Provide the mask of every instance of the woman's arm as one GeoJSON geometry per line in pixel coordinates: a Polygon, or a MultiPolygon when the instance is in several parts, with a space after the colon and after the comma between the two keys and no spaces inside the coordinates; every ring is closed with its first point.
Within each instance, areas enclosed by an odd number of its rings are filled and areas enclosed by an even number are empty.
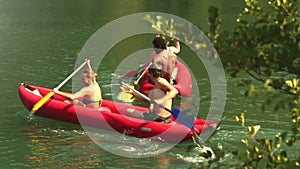
{"type": "Polygon", "coordinates": [[[147,101],[145,98],[139,95],[134,92],[133,91],[132,89],[124,85],[123,85],[120,87],[123,92],[131,94],[136,98],[143,101],[147,101]]]}
{"type": "Polygon", "coordinates": [[[87,64],[86,63],[87,68],[87,72],[88,71],[93,73],[95,78],[94,78],[93,82],[96,82],[97,77],[98,79],[98,74],[93,71],[91,65],[90,64],[90,60],[89,59],[85,59],[85,61],[87,64]]]}
{"type": "Polygon", "coordinates": [[[178,92],[176,88],[175,88],[165,79],[164,78],[160,78],[158,81],[159,85],[161,86],[169,92],[166,92],[165,96],[157,100],[155,100],[157,103],[162,104],[167,101],[176,97],[179,92],[178,92]]]}
{"type": "Polygon", "coordinates": [[[53,91],[55,91],[53,92],[69,99],[73,100],[77,99],[86,95],[87,91],[86,92],[85,88],[83,88],[77,92],[73,94],[71,93],[62,92],[55,88],[53,91]]]}
{"type": "Polygon", "coordinates": [[[93,72],[92,68],[90,64],[90,60],[89,59],[85,59],[86,64],[87,68],[88,71],[92,71],[93,72]]]}
{"type": "Polygon", "coordinates": [[[69,99],[74,100],[74,98],[73,94],[59,91],[59,90],[55,88],[54,90],[53,88],[53,92],[64,97],[69,99]]]}

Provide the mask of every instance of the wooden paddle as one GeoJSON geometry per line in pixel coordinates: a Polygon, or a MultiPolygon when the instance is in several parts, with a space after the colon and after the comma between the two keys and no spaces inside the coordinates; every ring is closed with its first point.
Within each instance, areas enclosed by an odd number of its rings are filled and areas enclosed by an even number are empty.
{"type": "MultiPolygon", "coordinates": [[[[175,109],[170,110],[167,108],[159,104],[152,99],[151,99],[143,94],[136,90],[131,88],[132,91],[138,95],[142,97],[148,101],[157,105],[167,111],[171,113],[176,121],[189,128],[189,129],[193,129],[194,127],[195,121],[196,119],[192,115],[184,113],[184,112],[179,109],[173,108],[175,109]]],[[[127,84],[121,81],[121,84],[128,88],[130,88],[131,87],[127,84]]]]}
{"type": "MultiPolygon", "coordinates": [[[[126,102],[133,102],[134,100],[134,99],[133,95],[125,92],[121,91],[118,96],[118,100],[120,100],[126,102]]],[[[150,62],[147,67],[146,67],[142,73],[138,78],[138,79],[133,82],[133,85],[130,85],[130,88],[134,89],[134,86],[138,85],[138,83],[140,80],[146,73],[148,69],[152,64],[152,62],[150,62]]]]}
{"type": "MultiPolygon", "coordinates": [[[[35,104],[34,105],[31,111],[33,113],[34,113],[48,101],[54,94],[54,92],[52,91],[47,94],[40,100],[35,104]]],[[[85,61],[83,64],[82,64],[71,74],[62,82],[56,87],[57,89],[61,88],[64,84],[74,76],[86,63],[85,61]]]]}

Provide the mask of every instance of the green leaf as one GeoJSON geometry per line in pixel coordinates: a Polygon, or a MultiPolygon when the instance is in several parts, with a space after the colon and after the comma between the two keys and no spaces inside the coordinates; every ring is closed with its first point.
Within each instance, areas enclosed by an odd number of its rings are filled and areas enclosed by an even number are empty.
{"type": "Polygon", "coordinates": [[[289,146],[291,146],[295,143],[296,139],[294,136],[291,136],[287,141],[286,139],[286,144],[289,146]]]}
{"type": "Polygon", "coordinates": [[[253,126],[248,126],[248,130],[252,138],[253,137],[257,134],[257,133],[259,130],[261,126],[260,125],[257,125],[253,126]]]}
{"type": "Polygon", "coordinates": [[[247,146],[249,146],[248,140],[242,139],[241,142],[247,146]]]}

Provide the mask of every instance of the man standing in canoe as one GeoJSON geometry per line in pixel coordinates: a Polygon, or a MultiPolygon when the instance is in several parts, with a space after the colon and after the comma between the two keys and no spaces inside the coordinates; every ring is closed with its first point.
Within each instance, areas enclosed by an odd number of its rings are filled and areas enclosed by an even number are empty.
{"type": "MultiPolygon", "coordinates": [[[[131,108],[127,109],[127,113],[126,115],[137,118],[144,119],[150,121],[154,121],[168,123],[171,121],[171,113],[169,112],[157,105],[158,104],[159,104],[164,107],[168,109],[172,109],[172,100],[178,93],[178,92],[163,76],[165,73],[161,64],[153,63],[148,70],[149,70],[150,80],[154,83],[154,87],[149,93],[149,97],[150,99],[155,101],[157,104],[156,104],[151,103],[148,112],[141,112],[131,108]]],[[[123,85],[121,88],[124,92],[132,94],[135,98],[144,99],[141,96],[134,92],[133,92],[131,88],[123,85]]]]}
{"type": "MultiPolygon", "coordinates": [[[[147,61],[146,65],[149,65],[151,62],[157,64],[162,65],[162,69],[164,73],[163,76],[166,79],[172,84],[176,81],[177,71],[178,71],[176,66],[177,60],[177,56],[176,54],[180,52],[180,47],[178,39],[176,42],[176,46],[175,47],[173,46],[168,47],[167,45],[168,43],[165,39],[165,38],[160,35],[157,35],[152,42],[154,49],[154,50],[151,55],[149,60],[147,61]]],[[[142,81],[145,79],[141,80],[142,81]]]]}

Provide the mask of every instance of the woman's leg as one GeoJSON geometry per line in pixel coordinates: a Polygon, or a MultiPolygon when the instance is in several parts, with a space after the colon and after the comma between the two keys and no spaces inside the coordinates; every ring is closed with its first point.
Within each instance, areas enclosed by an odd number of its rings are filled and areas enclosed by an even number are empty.
{"type": "Polygon", "coordinates": [[[127,109],[126,115],[132,117],[139,118],[140,119],[144,119],[143,112],[141,112],[131,108],[127,109]]]}

